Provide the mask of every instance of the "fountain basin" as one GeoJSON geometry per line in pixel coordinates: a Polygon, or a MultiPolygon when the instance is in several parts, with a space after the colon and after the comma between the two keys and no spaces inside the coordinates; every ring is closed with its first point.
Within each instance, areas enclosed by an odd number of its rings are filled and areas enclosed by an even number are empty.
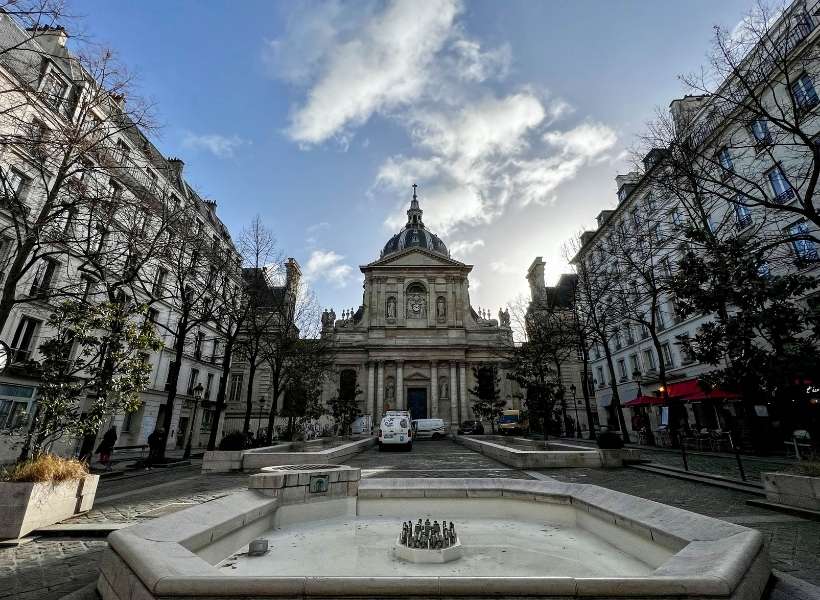
{"type": "Polygon", "coordinates": [[[245,598],[385,596],[525,596],[557,598],[694,598],[760,599],[771,571],[760,532],[596,486],[545,481],[497,479],[376,479],[361,481],[358,469],[318,465],[305,471],[276,469],[250,476],[251,489],[111,534],[97,587],[105,600],[196,597],[201,598],[245,598]],[[462,558],[442,564],[417,564],[391,555],[401,521],[424,516],[455,521],[462,546],[462,558]],[[243,553],[250,541],[262,537],[269,541],[270,551],[264,557],[247,557],[243,553]]]}

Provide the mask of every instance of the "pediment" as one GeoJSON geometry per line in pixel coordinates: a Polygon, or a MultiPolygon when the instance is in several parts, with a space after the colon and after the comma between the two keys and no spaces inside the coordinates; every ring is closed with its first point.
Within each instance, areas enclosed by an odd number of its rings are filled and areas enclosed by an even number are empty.
{"type": "Polygon", "coordinates": [[[443,266],[450,267],[466,267],[471,268],[471,266],[466,264],[423,249],[414,247],[387,256],[362,267],[362,269],[385,266],[394,267],[439,267],[443,266]]]}

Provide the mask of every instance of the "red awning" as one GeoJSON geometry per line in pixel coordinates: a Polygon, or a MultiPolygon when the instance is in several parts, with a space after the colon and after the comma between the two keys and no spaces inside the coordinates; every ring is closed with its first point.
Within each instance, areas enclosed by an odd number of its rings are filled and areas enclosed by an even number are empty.
{"type": "Polygon", "coordinates": [[[632,407],[650,405],[659,405],[663,404],[664,400],[660,397],[640,395],[633,399],[623,404],[622,406],[627,407],[632,407]]]}
{"type": "Polygon", "coordinates": [[[670,399],[676,399],[690,402],[695,401],[712,400],[736,398],[741,396],[736,393],[718,389],[714,389],[707,392],[701,387],[697,379],[691,379],[668,384],[668,395],[670,399]]]}

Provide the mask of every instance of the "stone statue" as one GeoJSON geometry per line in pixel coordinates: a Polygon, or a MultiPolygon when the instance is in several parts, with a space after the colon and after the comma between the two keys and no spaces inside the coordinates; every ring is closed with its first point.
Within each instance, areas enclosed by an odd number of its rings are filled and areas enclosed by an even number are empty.
{"type": "Polygon", "coordinates": [[[396,317],[396,298],[392,296],[388,298],[386,305],[386,318],[389,320],[394,320],[396,317]]]}
{"type": "Polygon", "coordinates": [[[337,317],[335,311],[331,308],[329,312],[329,321],[332,326],[335,322],[337,317]]]}
{"type": "Polygon", "coordinates": [[[394,386],[393,384],[392,379],[388,381],[386,388],[386,398],[391,404],[392,406],[392,402],[394,398],[394,386]]]}
{"type": "Polygon", "coordinates": [[[509,310],[503,310],[499,309],[499,320],[501,327],[506,328],[510,328],[510,317],[509,310]]]}
{"type": "Polygon", "coordinates": [[[444,322],[446,319],[446,302],[445,298],[440,296],[437,300],[436,311],[437,309],[437,320],[440,322],[444,322]]]}
{"type": "Polygon", "coordinates": [[[447,398],[449,397],[448,392],[448,383],[446,379],[442,378],[440,382],[440,395],[439,393],[440,398],[447,398]]]}

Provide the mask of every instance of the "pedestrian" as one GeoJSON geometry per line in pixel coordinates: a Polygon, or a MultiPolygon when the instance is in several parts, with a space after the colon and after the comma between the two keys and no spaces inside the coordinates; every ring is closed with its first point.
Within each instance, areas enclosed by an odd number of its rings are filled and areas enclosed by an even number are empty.
{"type": "Polygon", "coordinates": [[[151,470],[154,463],[160,455],[163,442],[163,438],[164,430],[161,428],[157,428],[148,436],[147,440],[149,448],[148,457],[145,464],[146,470],[151,470]]]}
{"type": "Polygon", "coordinates": [[[117,434],[116,427],[112,425],[105,433],[96,451],[99,456],[99,462],[104,465],[106,471],[111,471],[111,456],[117,440],[117,434]]]}

